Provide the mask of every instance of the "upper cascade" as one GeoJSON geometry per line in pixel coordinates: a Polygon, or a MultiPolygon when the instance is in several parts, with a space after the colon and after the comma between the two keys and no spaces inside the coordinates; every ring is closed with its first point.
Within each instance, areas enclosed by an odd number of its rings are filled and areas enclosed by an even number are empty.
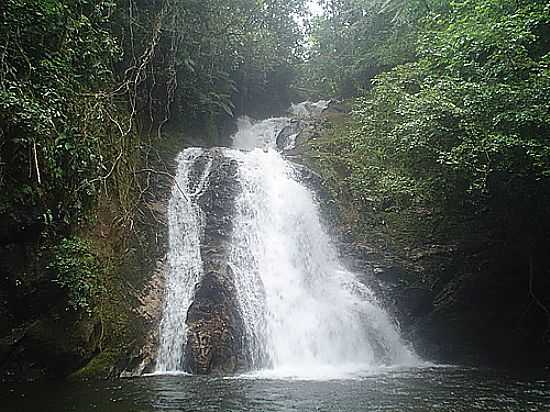
{"type": "Polygon", "coordinates": [[[237,120],[238,131],[232,136],[233,148],[250,151],[257,148],[266,150],[269,149],[276,149],[276,138],[278,134],[291,124],[291,119],[286,117],[271,118],[258,122],[244,115],[237,120]]]}
{"type": "Polygon", "coordinates": [[[330,100],[320,100],[316,102],[307,101],[295,104],[292,104],[289,110],[290,115],[295,118],[306,119],[319,116],[327,109],[328,109],[332,101],[330,100]]]}
{"type": "MultiPolygon", "coordinates": [[[[170,208],[170,273],[168,281],[164,316],[160,331],[160,346],[157,359],[157,372],[227,373],[264,370],[279,376],[317,376],[321,374],[336,375],[343,371],[363,371],[382,366],[415,365],[420,361],[401,339],[397,325],[379,303],[372,290],[343,265],[320,217],[320,207],[313,192],[301,183],[299,170],[276,150],[279,133],[297,120],[287,117],[279,117],[256,122],[248,118],[238,119],[238,130],[233,137],[234,148],[186,149],[179,158],[178,177],[170,208]]],[[[316,103],[308,102],[293,106],[292,112],[317,116],[328,107],[329,100],[316,103]]]]}

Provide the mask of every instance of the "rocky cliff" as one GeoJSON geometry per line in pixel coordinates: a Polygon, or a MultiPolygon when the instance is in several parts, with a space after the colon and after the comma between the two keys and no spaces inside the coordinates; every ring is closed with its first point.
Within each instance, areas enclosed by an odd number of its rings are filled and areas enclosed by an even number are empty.
{"type": "Polygon", "coordinates": [[[235,197],[240,193],[236,162],[224,156],[221,149],[211,149],[204,155],[214,158],[208,183],[198,202],[205,217],[204,231],[202,236],[200,253],[203,260],[204,276],[196,287],[194,299],[187,313],[187,333],[184,369],[194,374],[232,373],[247,366],[243,348],[243,322],[236,299],[236,293],[232,270],[227,263],[227,255],[230,251],[229,243],[232,232],[232,218],[234,211],[235,197]]]}

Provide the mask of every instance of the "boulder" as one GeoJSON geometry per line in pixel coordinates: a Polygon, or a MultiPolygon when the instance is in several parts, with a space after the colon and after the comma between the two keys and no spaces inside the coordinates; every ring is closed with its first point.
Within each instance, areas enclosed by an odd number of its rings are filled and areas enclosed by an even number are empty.
{"type": "Polygon", "coordinates": [[[233,227],[232,222],[236,198],[240,192],[240,183],[235,177],[238,171],[238,166],[235,160],[225,157],[220,149],[211,149],[207,153],[213,160],[208,184],[198,200],[205,217],[204,230],[201,241],[201,255],[205,274],[197,285],[193,302],[188,310],[186,322],[187,326],[187,333],[184,351],[184,370],[196,374],[221,374],[233,373],[247,366],[247,361],[243,356],[244,325],[238,304],[232,269],[226,264],[226,258],[230,250],[230,241],[233,227]]]}
{"type": "Polygon", "coordinates": [[[279,133],[276,138],[276,145],[279,150],[288,150],[293,148],[295,144],[295,140],[298,134],[307,124],[302,120],[297,119],[293,119],[288,126],[284,127],[279,133]]]}
{"type": "Polygon", "coordinates": [[[196,291],[195,299],[189,309],[187,317],[187,343],[185,349],[185,370],[195,374],[220,374],[233,373],[246,367],[247,363],[243,356],[244,351],[242,338],[244,326],[238,307],[231,268],[226,265],[221,267],[216,271],[212,270],[204,276],[196,291]]]}

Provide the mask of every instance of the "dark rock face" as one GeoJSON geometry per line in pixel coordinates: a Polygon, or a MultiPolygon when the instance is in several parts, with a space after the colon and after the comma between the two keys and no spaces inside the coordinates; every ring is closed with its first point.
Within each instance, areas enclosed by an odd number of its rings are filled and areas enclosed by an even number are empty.
{"type": "Polygon", "coordinates": [[[412,320],[424,316],[432,311],[433,305],[434,294],[429,288],[413,287],[408,287],[401,291],[397,296],[398,307],[405,318],[412,320]]]}
{"type": "MultiPolygon", "coordinates": [[[[436,291],[430,310],[416,313],[407,329],[407,334],[414,343],[420,356],[440,362],[511,367],[548,367],[550,363],[550,345],[544,334],[548,329],[548,317],[544,310],[536,305],[529,294],[529,278],[522,274],[522,262],[518,254],[507,257],[499,256],[498,261],[492,259],[500,253],[492,249],[485,249],[480,255],[465,255],[458,253],[451,257],[461,264],[454,278],[436,291]],[[481,259],[486,262],[486,266],[478,265],[481,259]]],[[[543,290],[544,284],[540,282],[536,285],[543,290]]]]}
{"type": "Polygon", "coordinates": [[[99,325],[92,320],[75,318],[72,323],[66,318],[49,314],[33,322],[12,330],[10,334],[0,339],[0,364],[1,380],[8,381],[33,381],[45,378],[56,378],[63,377],[77,366],[82,365],[91,357],[96,349],[100,334],[99,325]]]}
{"type": "Polygon", "coordinates": [[[279,150],[283,150],[288,149],[292,143],[292,136],[296,137],[296,135],[302,131],[306,127],[306,123],[302,120],[297,119],[293,119],[290,124],[282,129],[279,133],[276,138],[276,145],[279,150]]]}
{"type": "MultiPolygon", "coordinates": [[[[194,374],[232,373],[245,367],[247,362],[243,357],[243,333],[244,327],[237,300],[232,269],[226,264],[226,258],[229,251],[235,200],[241,189],[237,178],[237,162],[225,157],[220,149],[211,149],[206,155],[214,157],[208,185],[198,201],[205,215],[205,224],[203,237],[201,243],[201,254],[205,275],[196,287],[195,296],[187,314],[187,342],[184,350],[185,370],[194,374]]],[[[197,162],[201,162],[200,157],[197,162]]]]}
{"type": "Polygon", "coordinates": [[[232,373],[246,366],[246,361],[243,357],[242,333],[244,327],[235,297],[235,290],[230,266],[221,266],[216,269],[206,273],[196,291],[195,299],[189,309],[187,319],[188,328],[185,352],[185,370],[197,374],[219,374],[232,373]]]}

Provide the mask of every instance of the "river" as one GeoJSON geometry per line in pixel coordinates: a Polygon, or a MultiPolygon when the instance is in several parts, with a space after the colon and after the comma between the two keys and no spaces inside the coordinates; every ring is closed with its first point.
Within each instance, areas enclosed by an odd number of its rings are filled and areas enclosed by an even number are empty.
{"type": "Polygon", "coordinates": [[[550,380],[547,371],[527,371],[523,373],[492,370],[468,369],[453,367],[439,367],[380,371],[376,374],[325,380],[271,379],[250,376],[229,378],[185,376],[156,376],[103,382],[31,384],[0,387],[1,410],[8,412],[46,411],[51,412],[85,412],[90,411],[113,412],[191,411],[397,411],[500,411],[550,411],[550,380]]]}

